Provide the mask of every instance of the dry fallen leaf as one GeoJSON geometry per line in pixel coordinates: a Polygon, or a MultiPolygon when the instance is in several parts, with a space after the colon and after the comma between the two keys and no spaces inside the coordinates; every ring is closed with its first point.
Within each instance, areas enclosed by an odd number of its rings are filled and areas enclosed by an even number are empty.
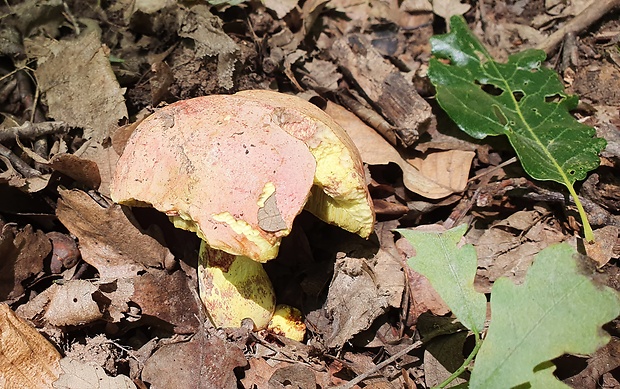
{"type": "Polygon", "coordinates": [[[210,12],[206,4],[199,4],[193,6],[188,9],[183,8],[179,9],[180,26],[178,32],[179,36],[192,39],[196,46],[195,53],[198,58],[202,58],[206,56],[217,56],[217,72],[218,82],[220,86],[226,89],[230,89],[234,86],[233,81],[233,73],[235,69],[235,63],[239,56],[240,49],[232,38],[223,31],[221,19],[210,12]]]}
{"type": "Polygon", "coordinates": [[[302,364],[289,364],[291,365],[281,367],[276,370],[270,378],[268,382],[269,388],[276,389],[285,389],[289,387],[291,382],[295,382],[295,387],[299,389],[315,389],[317,386],[317,381],[313,370],[309,367],[302,364]]]}
{"type": "Polygon", "coordinates": [[[298,0],[264,0],[263,5],[264,3],[265,7],[275,12],[278,18],[282,19],[292,10],[297,6],[298,0]]]}
{"type": "Polygon", "coordinates": [[[99,272],[102,279],[111,279],[135,276],[139,271],[144,270],[148,267],[163,268],[166,260],[174,257],[169,250],[153,238],[139,230],[118,205],[113,205],[106,209],[99,205],[87,193],[77,190],[60,190],[61,198],[58,202],[57,213],[58,218],[69,231],[78,238],[83,260],[96,268],[99,272]]]}
{"type": "MultiPolygon", "coordinates": [[[[424,352],[424,366],[425,382],[428,388],[435,387],[443,382],[449,377],[461,366],[464,361],[463,350],[468,333],[465,331],[455,333],[437,337],[432,339],[424,352]]],[[[450,384],[447,388],[467,381],[462,378],[458,378],[454,381],[454,385],[450,384]]]]}
{"type": "MultiPolygon", "coordinates": [[[[500,220],[484,232],[476,242],[471,242],[468,237],[468,243],[474,243],[478,257],[478,277],[476,282],[480,292],[490,293],[491,283],[500,277],[505,276],[517,283],[522,282],[536,254],[549,245],[563,241],[567,238],[559,225],[552,220],[541,217],[548,211],[540,206],[531,211],[520,211],[513,214],[504,220],[500,220]]],[[[467,237],[474,233],[470,231],[466,236],[467,237]]]]}
{"type": "Polygon", "coordinates": [[[106,374],[103,368],[92,363],[75,360],[66,357],[60,360],[60,365],[62,372],[57,381],[55,381],[51,387],[55,389],[73,389],[77,388],[90,389],[135,389],[136,387],[129,377],[121,375],[115,377],[111,377],[106,374]]]}
{"type": "Polygon", "coordinates": [[[74,154],[82,159],[96,164],[99,177],[99,181],[98,192],[109,197],[110,191],[110,184],[119,156],[112,146],[106,146],[102,142],[88,141],[74,154]]]}
{"type": "Polygon", "coordinates": [[[620,229],[616,226],[608,225],[594,231],[595,241],[593,244],[585,244],[584,247],[587,255],[597,263],[597,267],[601,268],[610,261],[611,258],[615,256],[614,252],[614,248],[616,244],[620,229]]]}
{"type": "Polygon", "coordinates": [[[24,292],[24,287],[22,282],[43,270],[43,261],[48,255],[52,248],[51,242],[41,230],[34,231],[31,225],[27,225],[23,229],[18,230],[13,226],[5,226],[0,229],[0,259],[0,299],[3,301],[11,300],[20,297],[24,292]]]}
{"type": "Polygon", "coordinates": [[[436,15],[440,16],[446,20],[449,20],[451,16],[456,15],[461,15],[468,11],[472,6],[468,4],[464,4],[459,0],[433,0],[432,3],[433,7],[433,11],[436,15]]]}
{"type": "Polygon", "coordinates": [[[421,174],[443,186],[451,189],[455,192],[461,192],[465,190],[468,179],[472,161],[475,155],[473,151],[451,150],[447,151],[429,153],[423,158],[408,159],[407,161],[420,170],[421,174]]]}
{"type": "Polygon", "coordinates": [[[269,386],[268,381],[278,367],[287,365],[287,362],[281,361],[271,361],[268,363],[265,359],[253,357],[248,360],[249,366],[245,371],[244,377],[240,380],[244,388],[249,388],[253,387],[260,388],[268,388],[269,386]]]}
{"type": "Polygon", "coordinates": [[[380,249],[372,259],[348,257],[342,254],[336,261],[335,272],[330,285],[326,305],[326,310],[331,320],[331,325],[324,329],[326,333],[326,345],[331,348],[339,348],[356,334],[369,328],[376,318],[387,311],[389,307],[400,307],[404,286],[404,276],[400,262],[389,254],[380,249]]]}
{"type": "Polygon", "coordinates": [[[98,166],[94,161],[78,157],[77,155],[63,153],[55,156],[49,161],[49,166],[56,171],[60,172],[91,189],[98,189],[101,184],[101,178],[98,166]]]}
{"type": "Polygon", "coordinates": [[[358,149],[364,162],[370,165],[384,165],[392,162],[400,166],[403,171],[403,180],[406,187],[410,190],[425,197],[433,199],[437,199],[445,197],[453,193],[452,189],[437,182],[425,176],[417,169],[409,163],[380,135],[374,130],[361,121],[358,117],[341,106],[330,102],[329,101],[325,110],[336,122],[342,126],[353,141],[358,149]]]}
{"type": "Polygon", "coordinates": [[[57,41],[52,39],[40,41],[25,40],[28,51],[44,47],[48,54],[38,56],[38,67],[35,72],[37,81],[49,109],[49,116],[57,120],[62,120],[72,127],[84,127],[84,138],[100,142],[107,138],[120,120],[128,116],[123,90],[119,85],[110,63],[108,49],[101,43],[99,35],[93,31],[74,40],[57,41]],[[87,85],[96,85],[97,87],[84,87],[87,85]]]}
{"type": "Polygon", "coordinates": [[[208,336],[202,329],[188,341],[164,345],[155,352],[145,363],[142,373],[142,380],[160,389],[174,389],[178,388],[191,389],[213,388],[224,389],[237,389],[237,380],[233,370],[238,367],[245,366],[247,362],[242,350],[236,345],[225,341],[216,336],[208,336]],[[173,368],[174,374],[170,373],[173,368]]]}
{"type": "Polygon", "coordinates": [[[41,320],[54,326],[66,326],[70,325],[74,326],[88,324],[102,318],[103,314],[98,304],[95,300],[95,296],[98,292],[98,288],[90,282],[85,280],[71,280],[61,284],[54,284],[45,290],[28,303],[20,307],[20,315],[24,315],[29,318],[38,318],[42,316],[41,320]]]}
{"type": "Polygon", "coordinates": [[[13,388],[48,389],[60,374],[59,360],[61,359],[59,352],[41,335],[32,327],[22,319],[17,316],[6,304],[0,304],[0,388],[13,388]]]}
{"type": "Polygon", "coordinates": [[[140,306],[143,323],[165,328],[178,334],[188,334],[196,332],[201,323],[199,319],[200,315],[196,290],[197,286],[194,284],[193,291],[188,283],[188,278],[184,272],[179,270],[171,274],[163,270],[150,269],[149,271],[133,279],[134,292],[130,299],[140,306]]]}

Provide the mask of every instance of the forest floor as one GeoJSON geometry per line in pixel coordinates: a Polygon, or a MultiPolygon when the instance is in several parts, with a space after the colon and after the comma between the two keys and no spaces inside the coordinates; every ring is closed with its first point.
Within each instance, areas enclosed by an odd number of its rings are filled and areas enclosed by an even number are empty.
{"type": "MultiPolygon", "coordinates": [[[[467,224],[463,242],[474,245],[478,259],[475,288],[488,298],[496,280],[503,277],[521,285],[538,252],[564,241],[584,255],[580,261],[594,269],[598,281],[620,291],[620,186],[620,20],[619,1],[585,0],[403,0],[293,0],[178,2],[172,0],[116,1],[5,1],[0,8],[0,298],[0,387],[113,388],[429,388],[440,384],[460,366],[475,346],[474,334],[454,322],[450,309],[425,277],[411,269],[406,260],[416,252],[394,229],[427,227],[437,231],[467,224]],[[199,299],[197,275],[199,240],[194,233],[175,229],[164,214],[148,208],[130,208],[113,203],[109,188],[127,139],[140,121],[170,103],[200,96],[232,93],[251,89],[268,89],[296,95],[324,109],[347,131],[360,153],[377,219],[368,241],[323,222],[306,212],[299,215],[289,236],[283,240],[279,256],[265,265],[279,302],[300,308],[307,331],[302,343],[266,330],[253,332],[251,327],[215,329],[199,299]],[[462,132],[439,105],[428,74],[432,36],[448,33],[450,16],[463,15],[472,32],[499,63],[526,49],[543,49],[547,55],[543,65],[556,71],[567,92],[579,96],[579,105],[570,114],[608,142],[600,154],[600,166],[574,184],[593,228],[596,244],[584,243],[582,220],[565,186],[529,177],[505,136],[475,139],[462,132]]],[[[614,320],[603,327],[612,340],[592,355],[554,355],[555,377],[574,388],[620,388],[620,322],[614,320]]],[[[468,371],[453,384],[469,378],[468,371]]]]}

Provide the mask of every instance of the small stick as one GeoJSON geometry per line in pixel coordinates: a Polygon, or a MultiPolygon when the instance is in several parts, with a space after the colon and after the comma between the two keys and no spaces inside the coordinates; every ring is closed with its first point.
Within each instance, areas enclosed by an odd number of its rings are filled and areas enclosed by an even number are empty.
{"type": "Polygon", "coordinates": [[[0,143],[0,155],[8,158],[14,168],[21,174],[26,178],[29,178],[37,176],[41,176],[41,172],[31,167],[25,162],[16,155],[9,149],[0,143]]]}
{"type": "Polygon", "coordinates": [[[338,93],[337,95],[339,99],[344,105],[361,119],[373,128],[387,140],[393,147],[398,145],[396,129],[382,117],[379,113],[365,106],[353,98],[343,93],[338,93]]]}
{"type": "Polygon", "coordinates": [[[467,182],[471,182],[483,176],[491,174],[504,167],[513,163],[517,161],[517,157],[513,157],[496,166],[473,177],[467,180],[469,181],[467,182]]]}
{"type": "Polygon", "coordinates": [[[556,31],[539,44],[537,48],[546,52],[548,56],[554,52],[558,46],[563,40],[565,35],[569,33],[579,33],[586,29],[601,18],[611,11],[616,7],[620,6],[620,0],[594,0],[592,4],[576,16],[570,21],[556,31]]]}
{"type": "Polygon", "coordinates": [[[353,379],[345,384],[337,387],[334,389],[351,389],[357,384],[376,372],[381,369],[413,350],[422,346],[423,342],[422,341],[418,341],[400,351],[369,370],[353,379]]]}
{"type": "MultiPolygon", "coordinates": [[[[45,120],[45,118],[41,110],[37,105],[39,91],[37,87],[35,93],[33,93],[32,80],[34,83],[33,77],[24,69],[15,74],[18,82],[18,88],[20,99],[23,102],[25,114],[29,112],[29,121],[34,122],[41,122],[45,120]]],[[[40,137],[35,140],[33,150],[37,155],[45,159],[48,157],[48,143],[46,137],[40,137]]],[[[46,169],[45,166],[35,161],[34,166],[37,170],[42,170],[46,169]]]]}
{"type": "Polygon", "coordinates": [[[25,138],[28,139],[33,139],[44,135],[56,133],[64,133],[68,131],[69,127],[63,121],[54,121],[34,123],[27,121],[22,124],[23,125],[7,128],[0,130],[0,141],[14,140],[17,137],[21,139],[25,138]]]}

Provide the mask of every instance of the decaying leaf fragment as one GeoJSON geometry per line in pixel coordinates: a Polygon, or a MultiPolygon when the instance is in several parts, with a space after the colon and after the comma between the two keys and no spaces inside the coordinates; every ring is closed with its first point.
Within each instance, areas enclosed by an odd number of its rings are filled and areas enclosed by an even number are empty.
{"type": "Polygon", "coordinates": [[[220,19],[211,13],[206,5],[202,4],[198,4],[188,9],[181,8],[179,12],[181,20],[178,32],[179,36],[192,39],[196,46],[196,56],[201,58],[207,56],[217,56],[217,72],[219,85],[227,89],[233,88],[233,73],[235,69],[235,62],[239,56],[239,48],[232,38],[231,38],[223,31],[220,19]]]}
{"type": "Polygon", "coordinates": [[[18,312],[20,316],[46,324],[50,324],[54,326],[75,326],[88,324],[102,318],[103,314],[95,298],[96,294],[102,296],[97,286],[86,280],[71,280],[61,284],[54,284],[26,304],[19,307],[18,312]]]}
{"type": "Polygon", "coordinates": [[[326,345],[331,348],[340,348],[355,335],[369,328],[376,319],[391,307],[400,307],[404,286],[404,278],[399,261],[384,250],[379,250],[372,259],[350,257],[341,253],[337,259],[335,273],[329,287],[326,308],[331,323],[326,327],[326,345]]]}
{"type": "Polygon", "coordinates": [[[193,389],[206,388],[236,389],[237,387],[234,371],[237,367],[245,366],[247,362],[242,350],[236,345],[225,341],[216,336],[208,336],[204,330],[200,330],[188,341],[162,345],[146,362],[142,374],[142,380],[162,388],[189,388],[193,389]],[[171,367],[173,367],[183,374],[171,374],[171,367]]]}
{"type": "Polygon", "coordinates": [[[1,227],[0,236],[0,299],[4,301],[19,298],[24,292],[24,287],[22,282],[43,270],[43,262],[50,252],[52,247],[50,241],[41,230],[35,231],[31,225],[27,225],[23,229],[19,230],[12,226],[5,225],[1,227]]]}
{"type": "Polygon", "coordinates": [[[78,238],[83,260],[96,268],[99,272],[102,279],[112,279],[120,277],[132,277],[139,271],[149,267],[163,268],[166,260],[173,257],[169,250],[163,246],[152,237],[139,230],[118,205],[113,205],[108,208],[104,208],[95,202],[87,193],[77,190],[60,190],[61,198],[58,202],[57,213],[58,218],[69,231],[78,238]]]}
{"type": "Polygon", "coordinates": [[[114,74],[108,57],[109,51],[102,43],[98,33],[92,31],[74,40],[50,41],[25,40],[26,50],[33,52],[38,50],[47,51],[46,55],[38,55],[38,67],[35,73],[39,87],[49,108],[49,115],[55,119],[64,121],[67,125],[84,128],[84,137],[99,142],[109,136],[111,131],[117,127],[118,121],[128,115],[122,90],[114,74]],[[98,85],[98,88],[85,88],[84,85],[98,85]]]}
{"type": "Polygon", "coordinates": [[[7,388],[22,388],[45,389],[50,388],[52,384],[58,377],[60,373],[59,361],[61,358],[59,352],[41,335],[32,327],[19,317],[5,304],[0,304],[0,387],[7,388]]]}
{"type": "Polygon", "coordinates": [[[55,389],[71,389],[80,387],[99,388],[130,389],[135,389],[136,387],[129,377],[123,375],[119,375],[115,377],[111,377],[107,375],[103,368],[92,363],[77,360],[66,357],[60,360],[60,365],[62,369],[62,373],[58,379],[51,387],[55,389]]]}

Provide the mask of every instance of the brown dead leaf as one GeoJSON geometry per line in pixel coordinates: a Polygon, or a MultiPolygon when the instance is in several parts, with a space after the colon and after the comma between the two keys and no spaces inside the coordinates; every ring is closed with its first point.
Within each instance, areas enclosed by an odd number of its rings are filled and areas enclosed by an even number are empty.
{"type": "MultiPolygon", "coordinates": [[[[291,385],[284,382],[287,380],[295,384],[300,388],[325,388],[329,387],[330,378],[328,373],[320,366],[315,366],[311,368],[307,365],[302,364],[297,361],[293,362],[279,360],[278,355],[273,356],[272,352],[273,358],[265,357],[253,357],[248,360],[249,365],[244,371],[244,376],[240,381],[244,388],[287,388],[291,385]]],[[[295,351],[295,357],[301,360],[306,360],[306,358],[299,355],[297,351],[286,346],[282,347],[289,352],[295,351]]],[[[283,358],[290,359],[290,356],[284,355],[283,358]]],[[[257,347],[257,354],[259,354],[257,347]]]]}
{"type": "Polygon", "coordinates": [[[111,143],[114,150],[118,156],[122,155],[125,147],[131,135],[135,129],[141,122],[143,118],[134,122],[120,127],[112,134],[111,139],[111,143]]]}
{"type": "Polygon", "coordinates": [[[343,19],[341,24],[343,29],[348,28],[352,28],[351,24],[360,26],[367,23],[371,20],[381,19],[382,20],[388,20],[397,23],[401,17],[402,12],[398,7],[398,1],[392,0],[378,2],[370,0],[363,0],[353,2],[349,0],[331,0],[329,5],[338,11],[346,14],[347,19],[343,19]]]}
{"type": "Polygon", "coordinates": [[[433,11],[436,15],[440,16],[446,20],[449,20],[451,16],[456,15],[462,15],[470,9],[471,5],[467,4],[463,4],[460,0],[432,0],[433,11]]]}
{"type": "Polygon", "coordinates": [[[70,280],[60,284],[53,284],[27,303],[18,307],[17,312],[19,316],[29,320],[39,326],[44,327],[48,325],[57,326],[74,326],[88,324],[103,318],[102,310],[106,307],[99,304],[103,299],[98,287],[90,282],[83,280],[70,280]]]}
{"type": "Polygon", "coordinates": [[[473,236],[473,232],[467,232],[468,243],[474,243],[478,256],[478,275],[490,282],[484,282],[478,277],[475,284],[480,287],[480,291],[486,293],[490,292],[491,283],[500,277],[505,276],[517,283],[521,283],[536,254],[551,244],[563,241],[567,239],[560,226],[551,219],[547,219],[543,217],[548,211],[541,206],[531,211],[518,211],[504,220],[500,220],[484,232],[476,242],[469,241],[469,236],[473,236]]]}
{"type": "Polygon", "coordinates": [[[144,270],[148,267],[163,268],[166,259],[172,257],[171,252],[154,239],[137,228],[124,212],[121,206],[113,205],[106,209],[97,204],[87,193],[77,190],[60,190],[61,197],[58,201],[57,214],[58,218],[71,233],[78,238],[83,260],[96,268],[99,272],[102,279],[111,279],[135,276],[140,270],[144,270]]]}
{"type": "MultiPolygon", "coordinates": [[[[449,377],[461,366],[464,361],[463,350],[468,333],[465,331],[455,333],[434,338],[428,345],[424,353],[424,364],[425,382],[428,388],[435,387],[443,382],[449,377]]],[[[449,388],[467,381],[459,376],[447,386],[449,388]]]]}
{"type": "Polygon", "coordinates": [[[51,168],[70,177],[76,181],[83,184],[90,189],[98,189],[101,184],[101,178],[97,164],[90,160],[84,159],[72,154],[63,153],[55,156],[50,160],[49,165],[51,168]]]}
{"type": "Polygon", "coordinates": [[[396,241],[396,246],[403,259],[410,297],[410,305],[407,314],[409,324],[415,324],[419,316],[425,312],[429,311],[438,316],[442,316],[451,311],[432,286],[428,279],[421,274],[413,270],[410,266],[406,265],[407,258],[414,256],[415,252],[411,244],[405,238],[401,238],[396,241]]]}
{"type": "Polygon", "coordinates": [[[534,27],[539,29],[544,26],[555,20],[565,20],[580,13],[598,0],[572,0],[569,2],[552,0],[545,1],[546,12],[538,14],[532,19],[531,24],[534,27]]]}
{"type": "Polygon", "coordinates": [[[190,341],[164,345],[160,348],[146,361],[142,374],[142,380],[159,389],[174,389],[178,388],[191,389],[207,389],[211,388],[226,389],[237,389],[237,380],[233,370],[238,367],[245,366],[247,362],[242,350],[236,345],[225,341],[216,336],[208,336],[202,329],[190,341]]]}
{"type": "Polygon", "coordinates": [[[32,303],[35,308],[44,304],[45,308],[43,311],[35,312],[27,316],[32,318],[42,316],[43,322],[48,323],[54,326],[74,326],[88,324],[93,322],[102,318],[103,314],[98,304],[95,300],[95,296],[98,292],[98,288],[90,282],[85,280],[70,280],[61,285],[59,284],[54,284],[36,297],[23,307],[27,308],[32,303]],[[41,305],[41,299],[45,299],[45,303],[41,305]]]}
{"type": "Polygon", "coordinates": [[[265,7],[275,12],[278,18],[280,19],[284,18],[287,14],[297,6],[298,0],[264,0],[263,3],[265,7]]]}
{"type": "Polygon", "coordinates": [[[87,335],[84,339],[78,342],[72,342],[64,352],[65,356],[71,359],[84,362],[88,362],[101,367],[109,374],[114,376],[119,374],[119,366],[122,370],[122,365],[126,357],[127,351],[121,347],[112,340],[108,338],[106,334],[98,334],[92,337],[87,335]]]}
{"type": "Polygon", "coordinates": [[[38,83],[49,109],[49,116],[57,120],[62,120],[70,126],[84,128],[84,138],[100,142],[107,138],[118,125],[119,120],[128,116],[122,89],[119,85],[110,63],[108,49],[101,43],[99,35],[93,31],[73,40],[61,40],[43,39],[39,41],[28,40],[24,42],[28,52],[44,47],[48,54],[37,57],[38,67],[35,73],[38,83]],[[84,87],[89,85],[96,85],[96,87],[84,87]]]}
{"type": "Polygon", "coordinates": [[[356,334],[369,328],[376,318],[386,312],[389,307],[400,307],[402,295],[404,288],[404,275],[399,261],[386,252],[380,249],[372,259],[347,257],[342,252],[336,262],[334,275],[330,285],[326,305],[326,310],[331,319],[331,325],[323,329],[326,333],[326,345],[331,348],[339,348],[356,334]]]}
{"type": "Polygon", "coordinates": [[[206,56],[217,56],[217,68],[218,84],[225,89],[230,89],[234,86],[233,81],[233,74],[240,50],[236,43],[222,29],[222,22],[219,17],[211,14],[207,5],[201,4],[192,6],[188,9],[179,9],[180,26],[178,32],[179,36],[192,39],[196,46],[195,53],[197,58],[202,58],[206,56]]]}
{"type": "Polygon", "coordinates": [[[110,184],[120,155],[110,146],[103,143],[92,141],[88,141],[74,154],[84,160],[92,161],[96,164],[99,176],[100,184],[98,188],[98,192],[109,197],[110,191],[110,184]]]}
{"type": "Polygon", "coordinates": [[[160,61],[156,61],[151,65],[151,69],[153,76],[149,78],[149,82],[151,89],[151,105],[156,106],[162,101],[171,95],[170,88],[174,81],[174,75],[172,70],[166,62],[160,61]]]}
{"type": "Polygon", "coordinates": [[[278,368],[269,379],[268,383],[270,389],[284,389],[289,388],[291,383],[294,382],[297,389],[316,389],[317,383],[315,375],[312,369],[302,364],[290,364],[290,365],[278,368]]]}
{"type": "Polygon", "coordinates": [[[313,87],[313,89],[320,88],[336,91],[338,87],[338,83],[342,77],[338,70],[336,65],[332,62],[318,59],[313,59],[315,60],[305,62],[303,66],[307,74],[302,77],[302,82],[313,87]]]}
{"type": "Polygon", "coordinates": [[[436,182],[425,176],[418,170],[404,159],[386,140],[373,129],[368,126],[352,113],[341,106],[330,102],[329,101],[325,110],[335,121],[343,127],[358,149],[364,162],[370,165],[384,165],[392,162],[400,166],[403,172],[403,180],[406,187],[410,190],[425,197],[433,199],[437,199],[445,197],[453,193],[453,190],[436,182]]]}
{"type": "Polygon", "coordinates": [[[613,226],[609,225],[593,231],[594,233],[595,240],[593,244],[583,244],[587,255],[597,263],[597,267],[600,268],[607,264],[614,255],[614,247],[616,244],[620,230],[617,226],[613,226]]]}
{"type": "Polygon", "coordinates": [[[18,173],[12,165],[9,159],[4,156],[0,156],[0,184],[7,184],[14,187],[19,188],[26,187],[26,181],[22,175],[18,173]]]}
{"type": "Polygon", "coordinates": [[[412,323],[416,322],[418,317],[423,313],[429,311],[438,316],[447,314],[450,310],[443,300],[435,290],[427,278],[421,274],[407,267],[406,271],[407,275],[407,279],[411,297],[411,305],[408,313],[408,318],[412,323]]]}
{"type": "Polygon", "coordinates": [[[119,279],[107,282],[98,282],[99,290],[105,297],[105,306],[104,319],[110,322],[117,323],[126,318],[125,312],[126,313],[131,310],[128,304],[134,292],[134,287],[133,283],[134,279],[121,278],[119,279]]]}
{"type": "Polygon", "coordinates": [[[474,151],[450,150],[448,151],[429,153],[423,158],[408,159],[407,161],[419,170],[421,174],[430,179],[445,187],[450,188],[455,192],[461,192],[465,190],[467,183],[472,160],[475,155],[474,151]]]}
{"type": "Polygon", "coordinates": [[[240,380],[244,388],[250,388],[254,387],[259,388],[269,388],[269,380],[278,367],[286,365],[286,362],[280,361],[271,361],[268,363],[265,359],[252,357],[248,360],[249,366],[244,373],[244,377],[240,380]]]}
{"type": "MultiPolygon", "coordinates": [[[[64,9],[62,4],[57,2],[43,3],[36,0],[30,0],[12,4],[9,9],[12,15],[17,19],[15,25],[19,30],[22,36],[29,36],[34,30],[44,26],[45,32],[51,36],[55,36],[59,34],[59,30],[66,20],[63,16],[64,9]]],[[[4,18],[8,18],[9,15],[4,15],[4,18]]]]}
{"type": "Polygon", "coordinates": [[[134,291],[131,299],[141,307],[142,319],[146,324],[165,326],[162,322],[169,323],[174,327],[170,329],[179,334],[187,334],[194,333],[200,325],[197,293],[190,290],[186,274],[179,270],[171,274],[163,270],[151,270],[133,279],[134,291]]]}
{"type": "Polygon", "coordinates": [[[62,372],[57,381],[55,381],[51,387],[55,389],[95,388],[118,389],[135,389],[136,387],[129,377],[122,375],[111,377],[107,375],[103,368],[90,362],[80,361],[66,357],[60,360],[60,365],[62,372]]]}
{"type": "Polygon", "coordinates": [[[59,352],[41,335],[25,321],[17,316],[6,304],[0,304],[0,387],[7,388],[18,388],[45,389],[50,387],[60,374],[59,360],[61,359],[59,352]]]}
{"type": "Polygon", "coordinates": [[[41,230],[34,231],[32,225],[28,225],[19,231],[14,226],[5,225],[1,227],[0,238],[0,278],[0,299],[4,301],[16,299],[24,293],[24,288],[22,282],[43,270],[43,261],[49,254],[52,248],[51,242],[41,230]]]}
{"type": "MultiPolygon", "coordinates": [[[[357,375],[363,374],[370,370],[374,369],[376,365],[371,355],[351,352],[346,352],[343,359],[348,362],[348,367],[357,375]]],[[[392,387],[386,377],[379,372],[372,375],[363,381],[366,388],[379,388],[383,385],[388,385],[382,387],[388,388],[392,387]]]]}

